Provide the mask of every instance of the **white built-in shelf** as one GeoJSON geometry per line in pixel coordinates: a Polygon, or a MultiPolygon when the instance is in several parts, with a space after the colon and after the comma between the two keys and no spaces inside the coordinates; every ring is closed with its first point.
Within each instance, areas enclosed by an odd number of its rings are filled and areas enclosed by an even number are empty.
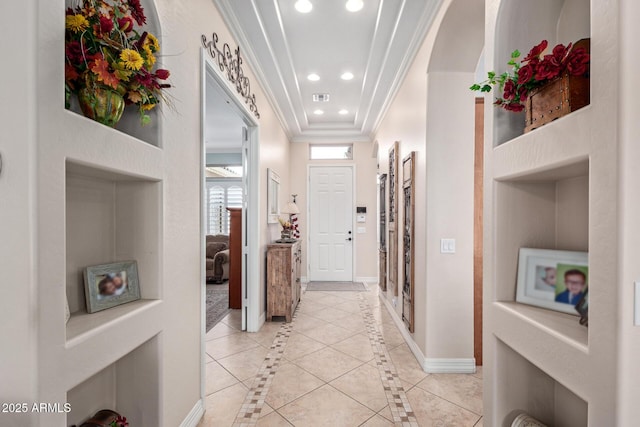
{"type": "Polygon", "coordinates": [[[555,121],[520,136],[495,147],[493,151],[494,161],[494,168],[493,175],[496,180],[515,179],[526,176],[531,179],[540,180],[560,179],[589,173],[588,169],[564,170],[566,164],[581,163],[587,159],[592,148],[589,121],[591,117],[592,110],[587,106],[555,121]],[[543,174],[550,169],[557,169],[553,174],[543,174]]]}
{"type": "Polygon", "coordinates": [[[162,149],[150,144],[86,118],[70,113],[70,117],[75,124],[67,127],[68,135],[63,136],[59,148],[64,154],[67,165],[67,173],[73,173],[107,179],[120,180],[161,180],[164,172],[162,149]],[[85,138],[78,138],[77,134],[88,136],[85,138]]]}
{"type": "Polygon", "coordinates": [[[114,328],[126,328],[127,322],[135,321],[140,316],[148,310],[154,309],[161,304],[161,300],[139,300],[90,314],[84,311],[73,313],[67,323],[66,330],[66,348],[72,348],[94,337],[114,328]]]}
{"type": "MultiPolygon", "coordinates": [[[[579,324],[579,317],[573,315],[519,303],[515,302],[494,302],[493,305],[499,313],[498,316],[504,318],[507,324],[517,323],[522,328],[521,331],[530,331],[532,334],[534,329],[542,333],[546,342],[542,343],[536,343],[536,346],[553,345],[551,346],[566,345],[573,347],[576,351],[585,355],[588,354],[588,328],[579,324]]],[[[500,335],[500,329],[496,332],[500,335]]],[[[527,332],[523,335],[528,336],[527,332]]]]}

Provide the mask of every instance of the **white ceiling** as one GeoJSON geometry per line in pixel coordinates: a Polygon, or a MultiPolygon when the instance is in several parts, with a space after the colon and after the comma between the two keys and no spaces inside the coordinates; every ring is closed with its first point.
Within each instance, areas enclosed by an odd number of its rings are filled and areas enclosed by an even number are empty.
{"type": "Polygon", "coordinates": [[[271,104],[292,141],[321,142],[370,141],[373,134],[419,47],[438,7],[442,0],[364,0],[364,8],[357,12],[348,12],[345,7],[346,0],[311,0],[314,9],[305,15],[294,8],[295,0],[214,0],[239,44],[242,56],[255,72],[261,86],[265,89],[268,100],[257,99],[258,107],[266,101],[271,104]],[[329,102],[320,103],[311,101],[313,93],[329,93],[329,102]],[[349,81],[340,80],[340,75],[349,70],[355,77],[349,81]],[[309,73],[317,73],[321,80],[313,82],[306,78],[309,73]],[[324,110],[323,116],[313,114],[316,109],[324,110]],[[342,108],[349,111],[344,115],[337,114],[342,108]]]}

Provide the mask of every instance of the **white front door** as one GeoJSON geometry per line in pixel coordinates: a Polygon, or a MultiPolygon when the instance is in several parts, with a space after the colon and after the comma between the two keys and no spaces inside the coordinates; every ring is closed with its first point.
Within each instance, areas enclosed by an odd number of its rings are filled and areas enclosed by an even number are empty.
{"type": "Polygon", "coordinates": [[[309,281],[353,281],[353,211],[353,170],[351,166],[320,167],[310,166],[309,190],[309,281]]]}

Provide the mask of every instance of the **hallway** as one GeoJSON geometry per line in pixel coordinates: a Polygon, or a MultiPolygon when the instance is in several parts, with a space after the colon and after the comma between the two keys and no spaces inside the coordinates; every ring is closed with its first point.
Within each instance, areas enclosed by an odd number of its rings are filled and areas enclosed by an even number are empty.
{"type": "Polygon", "coordinates": [[[304,292],[292,323],[266,322],[259,333],[243,333],[239,331],[239,311],[233,311],[207,334],[206,414],[198,427],[244,425],[273,426],[482,426],[482,369],[473,375],[463,374],[427,374],[422,370],[388,312],[379,299],[377,286],[371,285],[368,292],[304,292]]]}

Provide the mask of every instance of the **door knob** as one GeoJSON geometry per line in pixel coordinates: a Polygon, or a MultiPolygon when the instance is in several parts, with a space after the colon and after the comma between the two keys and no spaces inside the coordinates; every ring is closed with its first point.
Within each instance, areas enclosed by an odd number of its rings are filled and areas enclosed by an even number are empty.
{"type": "Polygon", "coordinates": [[[345,240],[349,241],[352,241],[352,238],[350,237],[345,240]]]}
{"type": "Polygon", "coordinates": [[[348,234],[352,234],[352,231],[348,231],[348,234]]]}

